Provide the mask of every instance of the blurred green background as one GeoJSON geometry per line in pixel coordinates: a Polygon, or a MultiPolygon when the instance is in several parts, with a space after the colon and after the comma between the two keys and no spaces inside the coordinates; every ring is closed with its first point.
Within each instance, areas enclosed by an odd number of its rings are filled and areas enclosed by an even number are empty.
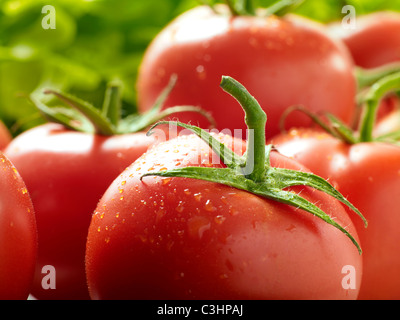
{"type": "MultiPolygon", "coordinates": [[[[48,87],[56,88],[76,95],[91,102],[96,106],[101,106],[106,82],[118,78],[123,84],[124,113],[136,112],[136,97],[135,84],[139,65],[146,48],[155,35],[171,20],[184,11],[206,1],[186,0],[48,0],[0,0],[0,117],[12,131],[14,135],[43,121],[38,113],[25,97],[32,92],[41,93],[43,88],[48,87]],[[41,11],[44,5],[53,5],[56,11],[56,29],[42,29],[42,19],[47,15],[41,11]]],[[[338,0],[306,0],[295,12],[322,22],[329,22],[341,19],[345,16],[341,12],[342,7],[347,4],[353,5],[359,14],[388,9],[400,11],[400,1],[365,0],[342,1],[338,0]]],[[[255,5],[266,6],[276,2],[269,0],[257,0],[255,5]]]]}

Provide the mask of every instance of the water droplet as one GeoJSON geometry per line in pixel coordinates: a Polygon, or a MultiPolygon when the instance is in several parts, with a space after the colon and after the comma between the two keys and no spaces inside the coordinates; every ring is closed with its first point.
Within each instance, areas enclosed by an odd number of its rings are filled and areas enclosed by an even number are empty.
{"type": "Polygon", "coordinates": [[[229,209],[229,213],[233,216],[237,215],[239,213],[238,210],[234,209],[236,208],[230,207],[229,209]]]}
{"type": "Polygon", "coordinates": [[[226,219],[226,217],[222,215],[219,215],[215,217],[214,220],[217,224],[222,224],[226,219]]]}
{"type": "Polygon", "coordinates": [[[190,195],[191,193],[189,189],[185,189],[184,192],[186,195],[190,195]]]}
{"type": "Polygon", "coordinates": [[[194,194],[194,197],[197,202],[200,202],[202,198],[202,194],[201,193],[198,193],[194,194]]]}
{"type": "Polygon", "coordinates": [[[221,196],[221,200],[224,204],[228,204],[228,201],[226,197],[225,196],[221,196]]]}
{"type": "Polygon", "coordinates": [[[164,217],[166,213],[165,209],[161,207],[156,213],[156,222],[158,222],[164,217]]]}
{"type": "Polygon", "coordinates": [[[292,232],[296,230],[296,226],[292,224],[286,228],[287,231],[292,232]]]}
{"type": "Polygon", "coordinates": [[[105,243],[109,243],[110,241],[110,237],[107,237],[103,240],[105,240],[105,243]]]}
{"type": "Polygon", "coordinates": [[[217,209],[212,203],[210,200],[207,200],[205,205],[204,207],[206,211],[213,212],[217,210],[217,209]]]}
{"type": "Polygon", "coordinates": [[[177,212],[182,213],[184,209],[183,202],[184,201],[179,201],[178,205],[175,209],[177,212]]]}
{"type": "Polygon", "coordinates": [[[189,234],[191,237],[201,239],[203,236],[204,232],[205,232],[211,228],[211,224],[208,218],[200,216],[194,216],[194,217],[188,220],[188,230],[189,234]]]}

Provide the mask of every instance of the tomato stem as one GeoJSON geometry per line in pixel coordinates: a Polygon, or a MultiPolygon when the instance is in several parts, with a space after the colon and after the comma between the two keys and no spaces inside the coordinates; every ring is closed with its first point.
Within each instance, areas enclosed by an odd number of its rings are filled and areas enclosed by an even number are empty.
{"type": "Polygon", "coordinates": [[[282,16],[292,11],[303,3],[306,0],[280,0],[272,5],[266,9],[267,14],[270,15],[282,16]]]}
{"type": "Polygon", "coordinates": [[[362,101],[365,104],[364,113],[361,120],[360,129],[360,142],[368,142],[373,141],[373,131],[376,120],[376,116],[378,108],[380,104],[381,99],[389,92],[400,88],[400,71],[389,75],[381,79],[372,85],[365,95],[363,96],[362,101]]]}
{"type": "Polygon", "coordinates": [[[253,171],[248,176],[248,178],[256,182],[263,181],[266,169],[265,164],[265,130],[267,118],[266,114],[261,107],[255,98],[248,92],[244,86],[232,78],[224,76],[220,84],[221,88],[226,92],[232,95],[241,105],[245,112],[245,121],[248,127],[247,153],[246,156],[246,164],[253,164],[253,171]]]}
{"type": "Polygon", "coordinates": [[[176,75],[172,75],[168,84],[161,93],[152,108],[146,112],[139,114],[135,113],[122,118],[121,113],[122,106],[121,91],[121,85],[118,81],[114,81],[108,85],[105,95],[102,107],[98,108],[86,101],[80,99],[72,95],[50,89],[44,91],[45,94],[53,94],[60,100],[66,103],[70,107],[49,107],[32,94],[29,98],[46,120],[50,122],[60,123],[70,130],[91,133],[108,136],[122,134],[133,133],[144,130],[156,122],[170,115],[183,112],[192,112],[199,113],[209,121],[211,127],[215,127],[215,121],[210,113],[199,107],[186,105],[171,107],[161,110],[168,96],[175,86],[177,79],[176,75]]]}
{"type": "Polygon", "coordinates": [[[122,109],[120,92],[121,90],[121,83],[113,82],[108,85],[103,103],[102,109],[102,113],[104,117],[109,119],[111,123],[114,127],[118,127],[121,116],[121,107],[122,109]]]}
{"type": "Polygon", "coordinates": [[[354,72],[356,79],[359,91],[360,91],[370,86],[379,80],[389,75],[400,71],[400,62],[392,62],[394,63],[389,63],[379,67],[367,69],[356,66],[354,72]]]}

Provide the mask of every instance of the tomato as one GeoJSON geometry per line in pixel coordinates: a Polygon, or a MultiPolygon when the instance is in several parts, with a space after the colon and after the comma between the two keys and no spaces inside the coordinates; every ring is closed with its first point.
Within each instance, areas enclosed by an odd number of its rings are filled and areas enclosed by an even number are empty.
{"type": "Polygon", "coordinates": [[[86,272],[91,299],[356,299],[362,272],[362,260],[354,226],[340,202],[359,212],[323,179],[314,175],[301,165],[273,151],[271,146],[265,146],[265,127],[267,116],[258,103],[242,84],[230,77],[223,76],[220,86],[240,103],[244,111],[247,128],[253,133],[246,141],[221,133],[209,133],[190,124],[174,123],[196,134],[184,134],[159,144],[151,148],[116,178],[100,200],[90,223],[86,251],[86,272]],[[343,281],[343,268],[352,268],[353,287],[348,287],[343,281]]]}
{"type": "Polygon", "coordinates": [[[173,87],[175,78],[171,77],[169,84],[162,93],[152,109],[148,113],[134,114],[122,117],[122,102],[120,92],[120,84],[112,82],[107,87],[102,107],[100,108],[69,94],[50,89],[45,89],[44,94],[53,94],[62,104],[56,108],[47,106],[35,95],[31,95],[30,99],[44,117],[49,122],[24,132],[18,136],[8,145],[5,152],[19,170],[31,194],[36,213],[39,242],[38,256],[32,292],[33,296],[38,299],[89,299],[86,280],[84,259],[87,233],[92,214],[101,196],[116,176],[148,149],[151,145],[167,138],[169,132],[159,131],[161,135],[148,137],[143,130],[158,120],[173,114],[176,110],[188,112],[198,112],[211,121],[208,114],[196,107],[190,106],[180,106],[160,112],[163,101],[173,87]]]}
{"type": "Polygon", "coordinates": [[[12,139],[11,133],[10,133],[8,129],[2,121],[0,121],[0,150],[4,150],[5,148],[12,139]]]}
{"type": "Polygon", "coordinates": [[[38,257],[32,293],[36,299],[89,299],[86,282],[84,260],[87,231],[92,214],[101,196],[114,178],[146,150],[153,141],[153,137],[146,137],[145,133],[141,133],[111,136],[105,136],[68,130],[62,124],[48,123],[29,130],[16,137],[5,150],[5,154],[9,157],[21,174],[31,195],[36,212],[39,243],[38,257]],[[42,288],[42,279],[48,274],[41,270],[46,265],[54,266],[55,270],[56,288],[52,289],[42,288]]]}
{"type": "Polygon", "coordinates": [[[393,145],[375,142],[358,143],[353,145],[347,144],[326,133],[302,128],[304,129],[293,129],[289,133],[275,137],[271,141],[281,153],[302,163],[315,173],[327,179],[352,203],[360,210],[368,221],[368,228],[364,228],[358,221],[354,221],[363,251],[363,275],[359,299],[400,299],[400,255],[398,251],[400,218],[397,213],[399,209],[396,200],[400,195],[399,165],[400,161],[400,148],[393,145]]]}
{"type": "MultiPolygon", "coordinates": [[[[344,121],[350,121],[354,111],[354,98],[356,91],[356,82],[353,73],[353,62],[347,49],[341,42],[333,40],[326,35],[326,30],[318,24],[293,15],[287,15],[281,18],[274,15],[268,17],[254,16],[231,16],[225,6],[216,6],[217,14],[207,6],[198,6],[178,17],[162,30],[147,49],[140,67],[137,82],[139,108],[143,111],[149,108],[167,82],[171,74],[176,74],[178,78],[176,87],[165,103],[165,107],[184,104],[197,105],[211,112],[217,123],[218,129],[245,130],[243,111],[235,107],[235,102],[218,90],[218,85],[222,75],[229,75],[241,82],[256,98],[268,114],[267,136],[271,137],[279,132],[279,121],[282,114],[287,107],[301,104],[313,111],[328,111],[336,115],[344,121]]],[[[287,118],[287,127],[311,125],[309,119],[300,115],[287,118]]],[[[204,120],[197,117],[188,118],[184,115],[176,116],[183,122],[189,122],[205,128],[204,120]]]]}
{"type": "Polygon", "coordinates": [[[387,11],[389,12],[376,12],[356,17],[356,29],[344,29],[338,23],[334,24],[330,27],[332,35],[342,40],[349,49],[356,65],[367,69],[381,66],[388,63],[400,61],[400,13],[387,11]]]}
{"type": "MultiPolygon", "coordinates": [[[[328,26],[328,30],[331,36],[343,42],[349,50],[355,63],[359,67],[364,68],[366,71],[380,68],[385,66],[389,66],[394,63],[400,62],[400,13],[391,11],[381,11],[368,14],[357,16],[356,25],[355,29],[346,29],[342,27],[341,23],[334,23],[328,26]]],[[[382,123],[379,130],[388,131],[394,129],[393,125],[400,127],[398,123],[394,123],[391,119],[398,116],[397,106],[394,106],[394,100],[398,100],[398,95],[393,96],[381,101],[381,105],[379,111],[379,118],[382,118],[382,123]],[[385,129],[383,126],[390,125],[385,129]]],[[[398,66],[393,64],[393,68],[398,70],[398,66]]]]}
{"type": "Polygon", "coordinates": [[[29,294],[32,283],[36,260],[37,250],[37,233],[35,216],[32,202],[24,182],[15,167],[3,153],[0,153],[0,250],[0,300],[27,299],[29,294]]]}
{"type": "MultiPolygon", "coordinates": [[[[162,143],[151,149],[131,165],[113,182],[99,202],[89,228],[86,257],[86,266],[89,289],[92,299],[355,299],[359,290],[346,290],[341,286],[343,266],[350,265],[355,268],[359,284],[362,272],[361,257],[355,248],[341,232],[311,215],[293,207],[260,197],[238,189],[217,183],[186,178],[140,177],[149,171],[160,171],[192,165],[211,167],[224,166],[215,162],[215,154],[194,135],[185,135],[162,143]]],[[[293,192],[300,193],[309,200],[317,203],[355,234],[351,221],[342,207],[336,200],[325,194],[303,186],[291,188],[293,192]]],[[[299,170],[307,170],[295,162],[274,152],[270,155],[272,165],[299,170]]],[[[215,137],[241,154],[247,146],[241,141],[221,133],[215,137]]]]}

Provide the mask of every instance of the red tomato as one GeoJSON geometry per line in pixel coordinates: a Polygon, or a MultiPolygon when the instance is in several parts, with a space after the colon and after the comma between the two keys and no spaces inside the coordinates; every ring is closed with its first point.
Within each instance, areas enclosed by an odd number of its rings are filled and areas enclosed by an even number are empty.
{"type": "Polygon", "coordinates": [[[5,148],[12,139],[12,137],[8,129],[1,120],[0,123],[0,150],[4,150],[5,148]]]}
{"type": "Polygon", "coordinates": [[[0,152],[0,262],[0,300],[8,299],[27,299],[31,288],[35,267],[37,251],[37,233],[35,216],[32,202],[26,187],[21,177],[11,162],[0,152]]]}
{"type": "MultiPolygon", "coordinates": [[[[145,173],[188,166],[225,167],[216,161],[215,155],[205,143],[194,135],[185,135],[162,143],[151,149],[131,165],[113,182],[100,201],[90,224],[86,255],[86,270],[90,294],[93,299],[353,299],[357,297],[362,271],[361,256],[348,238],[337,229],[310,214],[291,206],[263,198],[247,192],[217,183],[185,178],[140,177],[145,173]],[[343,266],[354,266],[357,286],[354,290],[342,287],[343,266]]],[[[299,192],[308,200],[319,205],[326,212],[335,216],[338,222],[346,226],[349,232],[356,236],[353,224],[340,203],[326,194],[303,186],[291,188],[293,192],[299,192]]],[[[299,170],[307,170],[297,163],[272,151],[270,165],[299,170]]],[[[242,140],[234,140],[228,135],[218,134],[217,138],[239,154],[244,152],[246,145],[242,140]]]]}
{"type": "MultiPolygon", "coordinates": [[[[229,75],[241,82],[255,97],[268,115],[266,134],[270,137],[279,132],[278,122],[286,107],[301,104],[315,112],[323,110],[333,113],[344,121],[350,121],[354,108],[354,98],[356,90],[352,59],[344,45],[327,37],[326,32],[321,26],[299,17],[291,16],[279,17],[230,16],[225,6],[216,7],[223,13],[216,14],[208,6],[200,6],[186,12],[171,23],[156,37],[145,53],[139,72],[138,81],[138,104],[141,111],[145,111],[151,107],[172,74],[177,74],[178,81],[174,90],[165,103],[165,107],[184,104],[197,105],[211,112],[217,123],[219,129],[229,129],[233,133],[235,129],[246,130],[243,111],[235,107],[236,102],[219,90],[218,85],[222,75],[229,75]]],[[[309,118],[299,115],[288,119],[287,126],[304,126],[310,124],[309,118]]],[[[183,114],[178,116],[181,122],[191,121],[195,126],[206,127],[204,119],[192,117],[183,114]]]]}
{"type": "MultiPolygon", "coordinates": [[[[350,52],[356,65],[366,69],[371,69],[384,66],[384,65],[400,61],[400,12],[381,11],[368,14],[357,17],[355,29],[346,29],[342,27],[340,23],[334,23],[328,29],[332,36],[342,41],[346,45],[350,52]]],[[[397,113],[397,108],[393,106],[394,97],[382,100],[378,115],[379,119],[388,116],[393,119],[392,112],[397,113]]],[[[391,120],[383,119],[382,127],[385,131],[392,129],[393,121],[387,129],[383,128],[391,120]]]]}
{"type": "Polygon", "coordinates": [[[19,170],[31,194],[36,213],[39,241],[39,248],[37,266],[32,294],[38,299],[82,299],[89,298],[86,282],[84,260],[87,231],[93,211],[96,207],[98,200],[115,177],[145,151],[154,140],[154,137],[146,137],[145,133],[130,134],[115,136],[104,136],[67,130],[61,125],[49,123],[29,130],[16,137],[8,147],[5,152],[19,170]],[[42,268],[46,265],[54,266],[56,273],[56,289],[43,289],[41,282],[46,275],[42,272],[42,268]]]}
{"type": "Polygon", "coordinates": [[[398,230],[400,225],[400,217],[397,213],[400,209],[395,199],[400,199],[400,181],[399,177],[400,161],[400,147],[388,144],[371,142],[349,145],[325,133],[306,129],[295,129],[285,135],[281,135],[272,139],[272,143],[276,146],[281,153],[302,163],[316,174],[328,180],[352,203],[359,209],[368,221],[368,228],[364,228],[358,221],[354,220],[363,250],[363,275],[359,299],[400,299],[400,256],[398,248],[400,241],[400,234],[398,230]]]}
{"type": "Polygon", "coordinates": [[[394,12],[375,12],[367,15],[357,17],[355,29],[343,29],[339,23],[331,25],[332,35],[341,39],[349,49],[353,57],[355,63],[359,66],[365,68],[373,68],[381,66],[388,63],[400,61],[400,13],[394,12]]]}

